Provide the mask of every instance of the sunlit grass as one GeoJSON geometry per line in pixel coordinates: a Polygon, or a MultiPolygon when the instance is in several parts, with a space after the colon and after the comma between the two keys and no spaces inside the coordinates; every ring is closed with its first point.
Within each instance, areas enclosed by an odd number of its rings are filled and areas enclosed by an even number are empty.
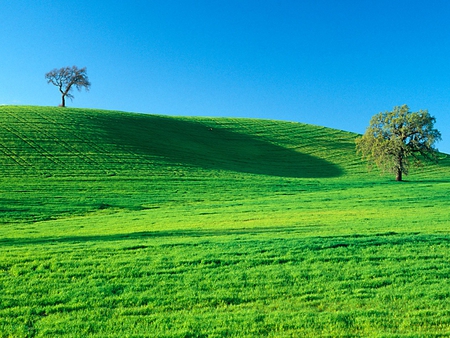
{"type": "Polygon", "coordinates": [[[144,233],[132,236],[95,236],[84,238],[62,238],[42,241],[7,244],[8,260],[2,263],[2,331],[25,335],[34,330],[41,336],[62,334],[66,336],[122,336],[183,336],[190,335],[219,336],[298,335],[369,336],[377,333],[410,335],[448,333],[450,311],[447,306],[449,265],[448,261],[449,243],[447,235],[396,234],[392,233],[368,236],[307,237],[295,228],[258,232],[242,231],[144,233]]]}
{"type": "Polygon", "coordinates": [[[448,158],[439,165],[416,170],[401,183],[376,171],[369,173],[354,152],[354,134],[315,126],[267,120],[169,117],[89,110],[36,107],[0,107],[0,222],[0,337],[318,337],[450,337],[449,280],[450,269],[448,193],[450,186],[448,158]]]}

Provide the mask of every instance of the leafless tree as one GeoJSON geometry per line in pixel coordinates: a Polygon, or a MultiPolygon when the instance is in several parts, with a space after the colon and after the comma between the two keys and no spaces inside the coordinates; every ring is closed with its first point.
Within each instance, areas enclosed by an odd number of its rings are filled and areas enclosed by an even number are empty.
{"type": "Polygon", "coordinates": [[[47,82],[57,86],[62,95],[62,101],[60,106],[65,108],[65,97],[72,99],[75,97],[70,93],[74,86],[76,88],[80,91],[84,87],[88,91],[91,85],[88,79],[86,71],[86,67],[79,69],[75,66],[70,67],[64,67],[59,69],[55,69],[45,74],[45,78],[47,79],[47,82]]]}

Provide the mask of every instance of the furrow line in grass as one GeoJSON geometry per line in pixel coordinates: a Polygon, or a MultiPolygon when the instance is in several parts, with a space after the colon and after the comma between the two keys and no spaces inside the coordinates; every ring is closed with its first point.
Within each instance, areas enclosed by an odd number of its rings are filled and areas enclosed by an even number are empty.
{"type": "Polygon", "coordinates": [[[107,159],[104,161],[100,162],[92,156],[88,156],[86,153],[65,141],[59,138],[57,138],[68,150],[74,153],[87,163],[91,164],[95,163],[105,171],[107,174],[112,168],[107,167],[104,163],[120,163],[124,164],[126,162],[119,156],[111,156],[111,151],[104,147],[101,147],[98,143],[94,142],[90,139],[80,136],[80,132],[77,132],[73,129],[68,127],[64,124],[55,120],[50,120],[46,115],[41,117],[54,124],[58,128],[65,131],[70,134],[72,138],[80,141],[85,147],[93,150],[96,155],[101,156],[102,159],[107,159]]]}
{"type": "MultiPolygon", "coordinates": [[[[52,153],[48,152],[43,146],[37,143],[32,141],[25,135],[21,135],[20,130],[14,130],[10,129],[9,132],[14,135],[23,142],[36,151],[36,155],[40,155],[47,159],[50,162],[54,164],[61,169],[65,168],[67,170],[66,162],[64,161],[58,156],[54,152],[52,153]]],[[[58,139],[54,135],[43,132],[43,130],[39,129],[33,129],[39,132],[41,134],[45,134],[51,140],[58,139]]],[[[33,164],[24,160],[29,167],[35,167],[38,173],[40,171],[38,167],[36,167],[36,162],[33,164]]],[[[87,165],[92,165],[92,162],[86,161],[87,165]]],[[[49,169],[47,166],[47,170],[49,169]]]]}
{"type": "MultiPolygon", "coordinates": [[[[117,158],[118,162],[126,165],[133,161],[134,165],[143,166],[147,166],[153,164],[156,157],[149,154],[140,153],[133,150],[132,147],[122,144],[116,143],[111,145],[113,150],[120,153],[130,160],[119,160],[118,157],[110,157],[113,162],[116,162],[116,158],[117,158]]],[[[95,116],[91,114],[86,117],[95,122],[96,125],[104,125],[104,120],[97,117],[101,115],[95,115],[95,116]]],[[[137,135],[141,134],[145,134],[146,131],[136,122],[135,129],[137,130],[133,133],[137,135]]],[[[120,116],[124,115],[124,113],[117,112],[121,114],[120,116]]],[[[163,160],[160,157],[159,160],[163,160]]],[[[142,116],[137,115],[142,118],[142,116]]]]}
{"type": "MultiPolygon", "coordinates": [[[[277,124],[273,122],[264,120],[258,123],[255,122],[253,126],[245,120],[238,120],[237,122],[240,127],[240,130],[247,130],[247,134],[253,134],[273,144],[276,144],[284,148],[288,148],[297,149],[301,148],[303,153],[311,155],[318,155],[319,158],[324,158],[320,150],[317,152],[317,143],[315,139],[311,137],[311,141],[308,141],[306,148],[302,147],[302,143],[296,145],[293,147],[291,146],[295,144],[290,137],[289,139],[286,135],[292,135],[292,133],[296,131],[293,127],[298,125],[284,123],[280,123],[281,128],[275,129],[271,128],[272,126],[276,126],[277,124]],[[260,135],[254,125],[258,125],[260,127],[265,126],[265,133],[261,134],[260,135]],[[316,149],[311,148],[310,144],[313,144],[316,149]],[[266,137],[266,135],[271,135],[271,137],[266,137]]],[[[331,158],[341,159],[342,157],[341,153],[336,152],[330,155],[328,151],[327,152],[327,161],[331,158]]],[[[323,142],[319,143],[319,145],[322,149],[327,150],[327,144],[323,142]]],[[[324,140],[329,143],[328,139],[324,140]]],[[[336,134],[341,133],[337,131],[336,134]]],[[[342,161],[335,161],[338,163],[342,161]]]]}
{"type": "MultiPolygon", "coordinates": [[[[23,142],[27,144],[30,148],[34,149],[38,154],[44,156],[46,159],[55,164],[62,164],[62,162],[56,158],[49,152],[33,139],[29,137],[23,133],[19,130],[10,126],[5,128],[23,142]]],[[[17,117],[15,118],[22,123],[28,123],[24,121],[17,117]]]]}
{"type": "MultiPolygon", "coordinates": [[[[28,161],[21,155],[18,153],[13,152],[10,148],[7,153],[12,154],[11,158],[17,163],[21,166],[25,168],[34,168],[34,165],[28,161]],[[21,163],[16,159],[18,159],[23,163],[21,163]]],[[[11,134],[20,139],[20,137],[18,136],[13,132],[6,127],[5,126],[5,130],[6,130],[11,134]]],[[[3,147],[7,148],[4,146],[3,146],[3,147]]]]}
{"type": "MultiPolygon", "coordinates": [[[[76,158],[80,160],[90,166],[100,167],[102,169],[106,172],[106,168],[98,161],[98,158],[93,157],[88,154],[88,152],[77,148],[63,139],[55,135],[53,135],[47,132],[43,132],[44,136],[45,135],[55,143],[64,148],[67,152],[66,154],[62,153],[56,153],[54,157],[64,157],[61,155],[65,155],[70,158],[76,158]]],[[[105,152],[101,152],[96,154],[99,155],[104,156],[107,154],[105,152]]],[[[92,143],[86,142],[85,144],[89,149],[92,143]]],[[[78,137],[74,134],[68,134],[73,138],[78,137]]],[[[71,167],[65,167],[65,169],[71,170],[71,167]]],[[[63,162],[66,165],[70,164],[64,161],[63,161],[63,162]]]]}
{"type": "MultiPolygon", "coordinates": [[[[104,155],[108,157],[109,151],[104,148],[101,148],[98,143],[93,142],[91,139],[85,138],[80,136],[80,131],[76,129],[67,127],[67,125],[56,120],[50,120],[49,116],[44,116],[37,113],[42,119],[47,121],[51,123],[58,130],[64,130],[70,135],[72,139],[75,138],[81,141],[82,144],[87,145],[89,149],[94,149],[98,153],[104,155]]],[[[55,139],[64,144],[67,150],[75,152],[78,155],[82,154],[82,151],[76,148],[72,145],[66,141],[54,135],[55,139]]],[[[77,122],[77,120],[73,120],[73,122],[77,122]]],[[[94,161],[91,157],[90,160],[94,161]]]]}
{"type": "MultiPolygon", "coordinates": [[[[30,164],[28,163],[17,154],[15,153],[9,148],[5,145],[2,143],[0,143],[0,148],[5,155],[14,162],[18,164],[19,166],[23,167],[30,166],[30,164]]],[[[4,126],[2,126],[6,131],[10,133],[4,126]]]]}

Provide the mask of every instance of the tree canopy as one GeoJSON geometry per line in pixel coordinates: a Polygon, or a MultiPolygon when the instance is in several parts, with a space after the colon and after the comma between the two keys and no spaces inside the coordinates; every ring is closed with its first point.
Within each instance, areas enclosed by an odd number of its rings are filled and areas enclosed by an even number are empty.
{"type": "Polygon", "coordinates": [[[395,106],[392,112],[381,112],[373,116],[368,127],[363,136],[356,139],[357,152],[361,154],[363,159],[375,164],[384,171],[395,173],[397,181],[401,181],[403,174],[407,175],[411,161],[418,166],[424,160],[435,162],[437,161],[437,149],[433,147],[435,142],[441,140],[441,135],[439,131],[434,128],[435,118],[429,114],[427,110],[421,110],[417,112],[411,112],[407,105],[395,106]]]}
{"type": "Polygon", "coordinates": [[[62,95],[62,101],[60,106],[65,107],[65,97],[72,99],[75,97],[71,94],[73,87],[77,88],[80,91],[83,87],[88,91],[91,85],[89,81],[87,76],[86,67],[79,69],[75,66],[70,67],[64,67],[59,69],[55,69],[45,74],[45,78],[47,79],[47,82],[57,86],[62,95]]]}

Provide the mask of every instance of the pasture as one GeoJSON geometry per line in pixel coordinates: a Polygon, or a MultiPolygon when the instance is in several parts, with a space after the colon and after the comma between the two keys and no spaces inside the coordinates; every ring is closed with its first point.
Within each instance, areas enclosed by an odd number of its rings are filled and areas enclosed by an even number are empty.
{"type": "Polygon", "coordinates": [[[0,337],[446,337],[450,336],[450,247],[449,220],[450,160],[444,156],[439,165],[414,169],[404,182],[395,182],[394,177],[367,170],[354,151],[355,134],[312,125],[267,120],[194,117],[173,117],[84,109],[3,106],[0,112],[0,337]]]}

